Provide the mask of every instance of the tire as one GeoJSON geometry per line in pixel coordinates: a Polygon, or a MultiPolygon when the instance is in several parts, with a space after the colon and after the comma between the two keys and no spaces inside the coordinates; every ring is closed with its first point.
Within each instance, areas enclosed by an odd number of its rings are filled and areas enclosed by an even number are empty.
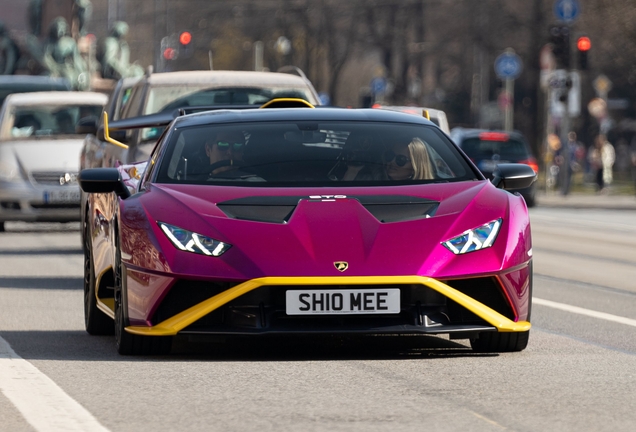
{"type": "Polygon", "coordinates": [[[484,353],[509,352],[518,352],[524,350],[527,346],[529,339],[529,331],[524,332],[483,332],[479,334],[478,338],[470,340],[472,351],[484,353]]]}
{"type": "Polygon", "coordinates": [[[85,329],[91,335],[114,335],[114,321],[97,307],[96,284],[94,266],[92,256],[92,249],[91,238],[88,229],[87,217],[83,223],[83,228],[84,270],[84,307],[85,329]]]}
{"type": "Polygon", "coordinates": [[[5,224],[4,222],[0,222],[0,232],[5,232],[5,224]]]}
{"type": "Polygon", "coordinates": [[[527,207],[530,208],[535,207],[536,205],[536,199],[534,194],[532,195],[527,197],[526,202],[527,207]]]}
{"type": "Polygon", "coordinates": [[[122,275],[121,254],[118,241],[116,247],[116,254],[114,274],[115,284],[115,333],[116,345],[118,353],[122,355],[160,355],[167,354],[171,351],[172,343],[172,337],[142,336],[132,334],[125,331],[125,327],[129,324],[125,312],[127,308],[126,295],[126,289],[122,275]]]}

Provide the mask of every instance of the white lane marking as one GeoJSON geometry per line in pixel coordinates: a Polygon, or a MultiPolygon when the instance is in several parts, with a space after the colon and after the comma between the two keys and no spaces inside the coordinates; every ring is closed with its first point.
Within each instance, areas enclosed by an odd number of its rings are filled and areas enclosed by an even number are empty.
{"type": "Polygon", "coordinates": [[[623,317],[602,312],[595,311],[566,304],[551,301],[533,297],[532,302],[535,304],[541,305],[569,312],[583,315],[605,320],[636,327],[636,320],[623,317]]]}
{"type": "Polygon", "coordinates": [[[108,431],[83,407],[76,401],[68,395],[52,380],[27,361],[17,355],[6,341],[0,337],[0,390],[15,406],[30,425],[38,431],[56,432],[71,431],[108,431]]]}
{"type": "Polygon", "coordinates": [[[468,410],[473,414],[473,415],[482,420],[492,425],[502,429],[505,430],[507,430],[508,429],[504,426],[488,418],[473,411],[468,410]]]}

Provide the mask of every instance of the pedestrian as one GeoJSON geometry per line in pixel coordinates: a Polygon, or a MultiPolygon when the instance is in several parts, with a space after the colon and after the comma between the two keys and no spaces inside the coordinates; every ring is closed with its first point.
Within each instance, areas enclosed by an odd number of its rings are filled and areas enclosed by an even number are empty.
{"type": "Polygon", "coordinates": [[[632,139],[630,147],[631,172],[633,181],[634,181],[635,192],[636,194],[636,134],[632,139]]]}
{"type": "Polygon", "coordinates": [[[600,192],[603,188],[603,167],[601,155],[601,149],[603,142],[598,135],[595,140],[594,145],[588,152],[588,160],[590,169],[594,177],[597,192],[600,192]]]}
{"type": "Polygon", "coordinates": [[[572,131],[568,133],[568,140],[565,147],[562,152],[562,156],[563,182],[561,186],[561,195],[567,195],[570,191],[572,176],[576,169],[577,163],[577,153],[579,146],[576,133],[572,131]]]}
{"type": "Polygon", "coordinates": [[[600,135],[602,141],[601,152],[601,157],[603,169],[603,184],[604,188],[608,187],[612,184],[613,180],[613,166],[615,162],[615,151],[613,145],[606,139],[605,135],[600,135]]]}

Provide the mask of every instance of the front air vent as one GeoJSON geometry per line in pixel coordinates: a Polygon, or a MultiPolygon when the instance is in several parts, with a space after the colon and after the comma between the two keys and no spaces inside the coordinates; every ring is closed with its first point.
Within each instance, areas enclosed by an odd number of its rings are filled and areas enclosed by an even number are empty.
{"type": "Polygon", "coordinates": [[[281,206],[251,205],[219,205],[218,207],[229,217],[237,219],[275,223],[286,223],[289,219],[295,208],[295,206],[281,206]]]}
{"type": "Polygon", "coordinates": [[[237,199],[223,202],[218,204],[218,208],[222,210],[228,217],[236,219],[264,222],[277,223],[286,223],[290,218],[298,203],[303,197],[283,196],[281,197],[250,197],[237,199]]]}
{"type": "Polygon", "coordinates": [[[363,196],[357,198],[366,209],[378,220],[383,223],[406,221],[433,217],[439,205],[438,202],[416,197],[402,196],[363,196]]]}

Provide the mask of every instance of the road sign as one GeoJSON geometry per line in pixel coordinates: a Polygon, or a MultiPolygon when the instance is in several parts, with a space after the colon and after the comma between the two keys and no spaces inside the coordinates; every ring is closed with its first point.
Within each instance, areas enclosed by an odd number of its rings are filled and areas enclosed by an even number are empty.
{"type": "Polygon", "coordinates": [[[569,23],[573,22],[580,14],[580,6],[577,0],[557,0],[554,5],[554,13],[557,19],[564,22],[569,23]]]}
{"type": "Polygon", "coordinates": [[[496,58],[494,65],[495,71],[498,77],[502,79],[516,79],[522,71],[522,62],[519,56],[512,51],[507,50],[496,58]]]}
{"type": "Polygon", "coordinates": [[[593,82],[593,87],[599,97],[606,99],[609,92],[612,88],[612,83],[607,76],[601,73],[593,82]]]}
{"type": "Polygon", "coordinates": [[[370,85],[372,94],[376,95],[380,95],[385,93],[387,88],[387,82],[385,78],[381,77],[377,77],[372,80],[370,85]]]}

